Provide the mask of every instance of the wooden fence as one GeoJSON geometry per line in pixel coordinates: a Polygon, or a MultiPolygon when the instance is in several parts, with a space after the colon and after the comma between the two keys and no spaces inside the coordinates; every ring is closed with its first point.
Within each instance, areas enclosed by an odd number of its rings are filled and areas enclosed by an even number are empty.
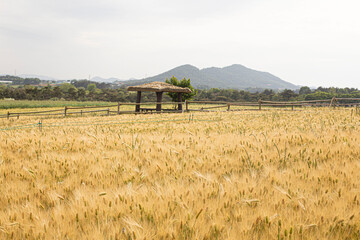
{"type": "Polygon", "coordinates": [[[270,101],[258,100],[258,102],[231,102],[209,101],[185,101],[185,111],[212,111],[215,109],[227,108],[225,111],[253,110],[261,110],[273,108],[291,108],[292,111],[296,108],[309,107],[334,107],[332,108],[341,107],[356,107],[356,112],[358,112],[360,107],[360,98],[331,98],[333,99],[321,100],[297,101],[282,102],[270,101]],[[191,104],[201,105],[196,109],[191,109],[191,104]],[[238,108],[233,109],[237,106],[238,108]]]}
{"type": "MultiPolygon", "coordinates": [[[[132,103],[120,102],[115,105],[97,106],[92,106],[70,107],[66,106],[60,109],[39,111],[34,112],[11,112],[9,111],[5,114],[0,115],[0,118],[8,118],[6,119],[15,118],[19,118],[22,116],[64,116],[64,117],[72,115],[78,115],[82,116],[89,113],[102,113],[107,116],[111,115],[128,114],[157,113],[167,113],[184,112],[179,110],[171,109],[164,109],[160,112],[156,112],[156,108],[140,108],[140,112],[136,112],[134,107],[134,111],[128,110],[121,110],[121,106],[134,105],[132,106],[141,105],[154,105],[158,104],[155,102],[137,103],[132,103]],[[93,108],[95,110],[89,110],[93,108]]],[[[182,102],[162,102],[161,105],[174,105],[183,104],[182,102]]]]}
{"type": "Polygon", "coordinates": [[[116,104],[103,106],[94,106],[72,107],[64,106],[66,107],[60,109],[28,112],[8,112],[5,114],[0,115],[0,118],[19,118],[22,116],[63,116],[78,115],[82,116],[91,113],[103,113],[103,115],[135,114],[152,113],[178,113],[186,111],[188,112],[193,111],[219,111],[219,109],[225,108],[225,111],[258,110],[263,110],[273,108],[280,108],[285,109],[290,107],[292,111],[296,108],[309,107],[330,107],[334,108],[339,107],[356,107],[356,113],[360,112],[360,98],[334,98],[326,100],[298,101],[288,102],[280,102],[259,100],[258,102],[230,102],[208,101],[196,101],[174,102],[162,102],[161,105],[170,105],[175,106],[179,104],[184,104],[185,106],[184,110],[168,109],[164,109],[160,112],[156,112],[156,108],[140,108],[140,112],[135,112],[135,107],[133,111],[129,110],[122,110],[122,106],[153,105],[159,104],[157,102],[137,103],[120,102],[116,104]],[[192,105],[196,108],[191,108],[192,105]]]}

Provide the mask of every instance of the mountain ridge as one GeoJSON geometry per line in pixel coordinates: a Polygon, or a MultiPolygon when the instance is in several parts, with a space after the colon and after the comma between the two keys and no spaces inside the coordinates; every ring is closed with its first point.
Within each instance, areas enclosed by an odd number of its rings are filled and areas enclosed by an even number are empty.
{"type": "MultiPolygon", "coordinates": [[[[289,82],[285,81],[274,75],[268,72],[260,71],[248,68],[240,64],[233,64],[229,66],[221,67],[209,67],[200,69],[190,64],[184,64],[154,76],[140,79],[135,79],[123,80],[114,77],[108,78],[103,78],[99,76],[91,78],[91,81],[98,82],[112,83],[115,82],[124,86],[130,86],[157,81],[165,81],[173,76],[180,80],[184,78],[190,79],[193,86],[200,89],[211,88],[234,89],[246,90],[251,89],[272,89],[276,90],[291,89],[293,90],[301,88],[289,82]]],[[[58,80],[51,77],[29,74],[23,74],[22,77],[36,77],[42,80],[58,80]]]]}
{"type": "Polygon", "coordinates": [[[54,81],[58,80],[58,79],[51,77],[42,75],[30,74],[20,74],[17,76],[25,79],[26,78],[37,78],[41,80],[54,81]]]}
{"type": "Polygon", "coordinates": [[[267,89],[265,88],[274,89],[297,89],[299,87],[289,82],[283,80],[270,73],[251,69],[239,64],[235,64],[221,68],[217,67],[210,67],[201,69],[189,64],[185,64],[151,77],[141,79],[124,81],[122,83],[128,86],[151,82],[154,81],[165,81],[173,76],[180,80],[184,78],[188,79],[190,78],[192,85],[196,88],[228,88],[241,89],[256,88],[267,89]]]}
{"type": "Polygon", "coordinates": [[[110,83],[118,81],[130,81],[128,80],[122,80],[118,78],[113,77],[107,78],[103,78],[99,76],[96,76],[92,78],[91,77],[90,81],[101,82],[110,83]]]}

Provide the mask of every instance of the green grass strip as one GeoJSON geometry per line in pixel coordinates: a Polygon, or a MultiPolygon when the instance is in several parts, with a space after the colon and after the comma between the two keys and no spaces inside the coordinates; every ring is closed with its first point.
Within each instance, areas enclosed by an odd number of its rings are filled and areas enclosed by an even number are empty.
{"type": "Polygon", "coordinates": [[[59,127],[80,126],[92,126],[111,125],[132,124],[141,123],[139,124],[149,123],[153,123],[174,122],[211,122],[220,121],[221,119],[222,118],[216,119],[194,119],[183,118],[179,119],[168,119],[162,120],[142,121],[138,121],[116,122],[100,122],[96,123],[80,122],[73,122],[69,124],[65,123],[59,123],[47,124],[41,123],[22,125],[16,126],[0,129],[0,131],[18,130],[32,128],[37,127],[41,124],[43,128],[59,127]]]}

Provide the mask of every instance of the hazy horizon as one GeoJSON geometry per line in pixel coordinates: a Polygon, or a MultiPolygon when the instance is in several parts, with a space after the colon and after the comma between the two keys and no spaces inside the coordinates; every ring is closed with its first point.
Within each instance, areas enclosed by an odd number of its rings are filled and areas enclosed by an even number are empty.
{"type": "Polygon", "coordinates": [[[151,77],[181,65],[190,64],[200,69],[210,67],[223,67],[234,64],[240,64],[249,68],[270,73],[293,84],[307,86],[360,87],[360,48],[357,44],[360,40],[360,17],[357,13],[360,3],[354,0],[347,0],[340,2],[332,0],[304,1],[275,0],[269,1],[260,0],[246,1],[225,0],[220,2],[213,0],[188,1],[140,0],[135,2],[108,0],[99,1],[91,0],[55,0],[51,1],[41,0],[2,0],[0,6],[0,74],[31,74],[48,76],[58,79],[88,79],[89,75],[107,78],[113,77],[123,79],[151,77]]]}

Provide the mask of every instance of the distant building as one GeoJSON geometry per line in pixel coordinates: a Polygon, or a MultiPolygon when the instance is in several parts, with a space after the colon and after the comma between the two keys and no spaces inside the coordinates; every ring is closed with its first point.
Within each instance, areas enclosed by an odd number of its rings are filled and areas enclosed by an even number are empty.
{"type": "Polygon", "coordinates": [[[0,84],[12,84],[12,81],[0,81],[0,84]]]}

